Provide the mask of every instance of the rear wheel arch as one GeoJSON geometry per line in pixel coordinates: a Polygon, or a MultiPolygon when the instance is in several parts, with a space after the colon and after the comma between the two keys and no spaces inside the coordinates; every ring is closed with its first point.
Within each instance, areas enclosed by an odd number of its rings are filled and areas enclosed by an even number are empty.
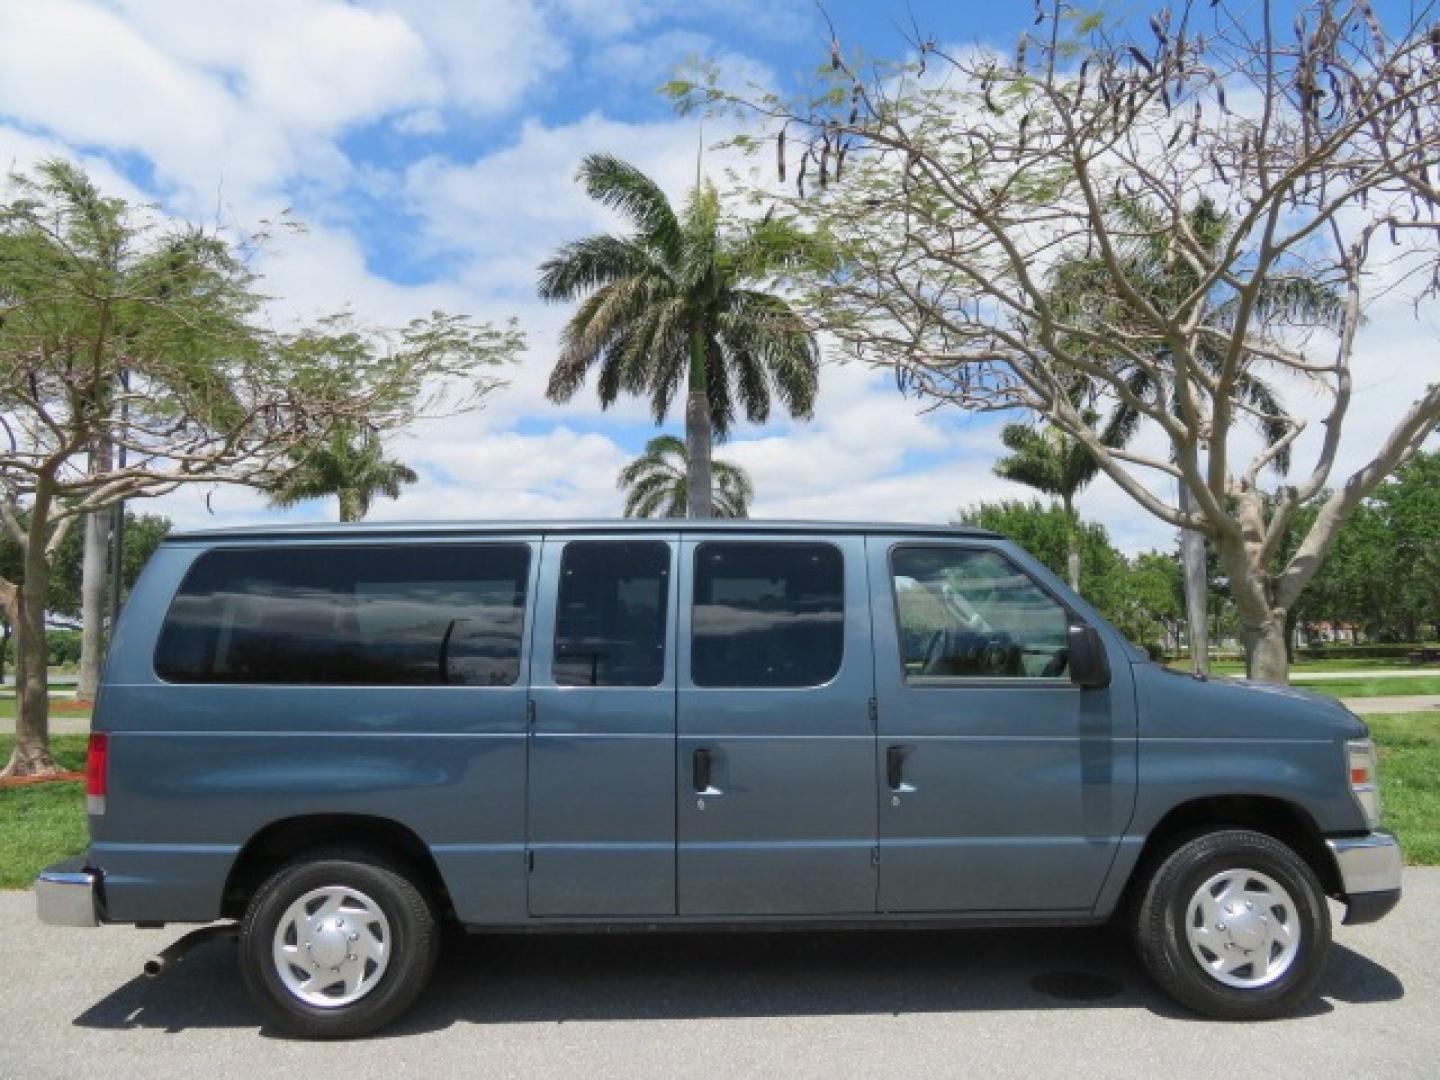
{"type": "Polygon", "coordinates": [[[343,814],[317,814],[289,817],[269,823],[250,836],[232,864],[222,896],[222,918],[240,918],[257,889],[280,867],[312,853],[342,849],[367,852],[411,871],[415,882],[427,890],[441,917],[453,919],[453,909],[445,882],[430,849],[411,828],[393,819],[369,815],[343,814]]]}

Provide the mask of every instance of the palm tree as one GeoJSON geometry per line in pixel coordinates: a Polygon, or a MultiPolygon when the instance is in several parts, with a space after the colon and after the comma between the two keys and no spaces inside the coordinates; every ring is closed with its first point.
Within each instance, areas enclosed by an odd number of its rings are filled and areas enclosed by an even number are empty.
{"type": "MultiPolygon", "coordinates": [[[[681,518],[687,516],[689,481],[686,465],[686,447],[682,440],[673,435],[662,434],[648,441],[641,455],[622,469],[617,477],[617,486],[626,493],[623,513],[626,518],[681,518]]],[[[743,469],[716,459],[712,464],[714,487],[711,516],[718,518],[746,518],[754,493],[750,478],[743,469]]]]}
{"type": "Polygon", "coordinates": [[[538,294],[547,301],[581,301],[562,333],[561,348],[546,394],[555,403],[570,399],[596,367],[601,407],[610,407],[622,393],[647,396],[657,425],[663,422],[682,383],[686,386],[685,433],[688,513],[697,519],[712,515],[711,445],[729,434],[739,406],[751,423],[767,420],[774,395],[793,418],[809,419],[817,390],[819,350],[814,336],[786,301],[759,288],[794,252],[779,226],[766,221],[742,229],[724,226],[715,187],[699,179],[678,214],[658,185],[633,166],[610,155],[594,154],[585,157],[577,176],[590,197],[627,217],[634,228],[629,236],[597,234],[566,245],[540,267],[538,294]]]}
{"type": "Polygon", "coordinates": [[[294,467],[270,494],[270,506],[285,509],[305,501],[332,496],[338,499],[340,521],[349,522],[364,519],[377,495],[398,500],[403,486],[419,480],[414,470],[399,461],[387,459],[379,439],[369,429],[360,433],[341,429],[335,432],[329,440],[312,447],[298,456],[294,467]]]}
{"type": "MultiPolygon", "coordinates": [[[[1054,427],[1038,428],[1027,424],[1013,423],[1005,425],[1001,434],[1002,443],[1012,452],[993,465],[994,474],[1060,499],[1066,519],[1067,575],[1069,586],[1078,593],[1080,589],[1080,533],[1075,498],[1099,472],[1098,462],[1082,443],[1054,427]]],[[[1121,447],[1134,432],[1139,417],[1132,410],[1120,407],[1112,413],[1099,435],[1103,444],[1110,447],[1121,447]]],[[[1099,415],[1086,408],[1082,414],[1093,428],[1099,420],[1099,415]]]]}

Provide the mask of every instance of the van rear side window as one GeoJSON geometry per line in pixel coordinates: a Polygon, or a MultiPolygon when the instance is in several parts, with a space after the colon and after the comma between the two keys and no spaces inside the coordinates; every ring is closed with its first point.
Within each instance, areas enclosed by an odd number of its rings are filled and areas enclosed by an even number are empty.
{"type": "Polygon", "coordinates": [[[739,543],[707,542],[697,548],[695,558],[692,650],[692,680],[700,687],[802,687],[823,685],[839,672],[843,650],[843,555],[834,545],[817,543],[739,543]]]}
{"type": "Polygon", "coordinates": [[[156,649],[155,670],[162,679],[186,683],[505,686],[517,680],[530,557],[526,544],[491,545],[283,547],[211,551],[201,556],[191,568],[168,613],[156,649]]]}

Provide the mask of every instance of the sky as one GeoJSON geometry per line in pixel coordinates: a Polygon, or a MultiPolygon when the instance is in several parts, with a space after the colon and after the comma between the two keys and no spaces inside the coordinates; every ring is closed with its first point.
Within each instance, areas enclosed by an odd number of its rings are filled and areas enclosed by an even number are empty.
{"type": "MultiPolygon", "coordinates": [[[[78,159],[106,189],[189,219],[249,229],[289,208],[309,229],[265,256],[263,287],[286,317],[308,318],[348,304],[363,321],[395,324],[437,309],[499,321],[515,317],[528,335],[529,349],[482,411],[421,423],[391,440],[391,450],[421,474],[399,501],[376,504],[375,518],[534,518],[619,516],[615,474],[656,431],[642,401],[624,401],[603,413],[589,388],[561,407],[542,394],[567,309],[534,298],[536,267],[557,245],[616,224],[573,183],[580,157],[596,149],[616,153],[653,174],[676,199],[693,180],[697,149],[708,137],[695,117],[678,117],[655,90],[688,56],[712,59],[732,77],[792,90],[828,55],[829,31],[812,0],[120,0],[0,0],[0,165],[19,170],[47,157],[78,159]]],[[[963,505],[1031,493],[993,476],[1000,422],[902,397],[891,374],[827,362],[814,419],[798,424],[777,413],[765,426],[741,425],[716,454],[751,471],[757,516],[949,521],[963,505]]],[[[984,4],[954,0],[830,0],[825,7],[847,47],[893,57],[913,26],[945,43],[1011,46],[1032,11],[1022,0],[984,4]]],[[[1396,348],[1433,354],[1434,319],[1413,322],[1406,330],[1377,333],[1358,381],[1355,453],[1361,453],[1409,377],[1392,372],[1396,348]]],[[[334,517],[334,501],[311,502],[281,515],[254,492],[228,488],[170,494],[154,506],[183,527],[334,517]]],[[[1102,522],[1125,551],[1171,546],[1174,534],[1102,478],[1079,500],[1082,513],[1102,522]]],[[[676,412],[666,429],[679,433],[683,418],[676,412]]]]}

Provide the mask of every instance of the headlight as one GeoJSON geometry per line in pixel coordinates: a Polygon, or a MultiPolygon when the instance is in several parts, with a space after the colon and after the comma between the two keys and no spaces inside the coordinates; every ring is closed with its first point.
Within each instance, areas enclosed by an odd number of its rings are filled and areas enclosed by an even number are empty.
{"type": "Polygon", "coordinates": [[[1377,758],[1373,742],[1368,739],[1346,741],[1346,753],[1348,777],[1353,795],[1371,829],[1378,827],[1381,814],[1381,801],[1378,783],[1377,758]]]}

